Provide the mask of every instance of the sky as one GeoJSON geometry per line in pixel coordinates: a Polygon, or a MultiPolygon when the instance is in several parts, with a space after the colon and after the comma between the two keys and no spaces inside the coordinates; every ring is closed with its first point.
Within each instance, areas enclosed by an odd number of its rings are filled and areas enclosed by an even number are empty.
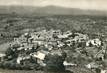
{"type": "Polygon", "coordinates": [[[0,0],[0,5],[20,5],[35,6],[44,6],[53,5],[67,7],[73,8],[88,9],[104,10],[107,10],[107,0],[0,0]]]}

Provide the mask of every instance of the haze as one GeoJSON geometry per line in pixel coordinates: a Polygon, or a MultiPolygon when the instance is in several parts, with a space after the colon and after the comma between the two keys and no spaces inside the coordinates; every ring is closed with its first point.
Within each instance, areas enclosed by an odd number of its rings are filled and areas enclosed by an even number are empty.
{"type": "Polygon", "coordinates": [[[0,0],[0,5],[17,5],[32,6],[44,6],[53,5],[66,7],[73,8],[88,9],[102,10],[104,10],[102,11],[107,10],[107,0],[0,0]]]}

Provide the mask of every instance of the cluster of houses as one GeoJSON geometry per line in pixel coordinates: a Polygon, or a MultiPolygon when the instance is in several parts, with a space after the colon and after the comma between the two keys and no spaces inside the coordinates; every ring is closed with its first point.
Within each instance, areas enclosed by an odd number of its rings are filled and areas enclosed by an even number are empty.
{"type": "Polygon", "coordinates": [[[89,39],[88,35],[79,33],[73,33],[69,31],[65,32],[61,32],[60,30],[54,30],[46,31],[48,30],[44,30],[40,31],[31,33],[26,33],[19,38],[15,38],[14,41],[18,43],[26,43],[26,39],[28,44],[29,43],[38,44],[39,46],[43,45],[48,48],[50,46],[54,47],[53,48],[57,46],[58,47],[63,47],[64,45],[69,46],[71,46],[75,43],[83,43],[84,41],[84,46],[98,46],[96,47],[101,46],[101,40],[97,38],[95,39],[89,39]]]}
{"type": "MultiPolygon", "coordinates": [[[[13,54],[7,54],[6,52],[6,57],[7,55],[9,60],[13,59],[13,57],[16,58],[16,63],[18,64],[22,64],[24,60],[28,60],[32,58],[31,57],[35,58],[37,63],[41,65],[42,66],[46,66],[45,62],[44,64],[44,60],[46,56],[46,55],[50,54],[54,55],[53,54],[57,52],[57,54],[62,56],[61,51],[62,50],[66,50],[63,48],[68,47],[78,48],[80,47],[84,48],[85,47],[96,47],[98,48],[102,46],[102,41],[98,38],[90,39],[87,34],[75,33],[70,32],[72,31],[61,32],[61,30],[54,30],[52,29],[48,31],[47,30],[43,30],[35,32],[31,32],[25,33],[18,38],[14,38],[14,40],[10,45],[9,50],[13,50],[11,51],[15,53],[13,54]]],[[[68,65],[75,65],[77,64],[68,63],[65,61],[64,60],[63,64],[68,65]]],[[[91,65],[89,64],[85,66],[88,68],[91,68],[91,65]]],[[[99,56],[99,53],[103,54],[99,50],[98,54],[99,56]]],[[[2,60],[2,55],[0,55],[0,56],[2,60]]],[[[103,58],[102,55],[101,57],[103,58]]],[[[96,55],[97,57],[97,54],[96,55]]]]}

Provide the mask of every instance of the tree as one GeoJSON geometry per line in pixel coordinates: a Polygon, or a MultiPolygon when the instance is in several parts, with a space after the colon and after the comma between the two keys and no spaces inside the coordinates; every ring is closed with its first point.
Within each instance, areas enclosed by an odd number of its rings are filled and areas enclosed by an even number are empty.
{"type": "Polygon", "coordinates": [[[45,70],[48,71],[55,71],[53,72],[61,71],[65,71],[65,66],[64,68],[63,62],[65,59],[65,57],[61,56],[60,56],[56,54],[53,55],[49,54],[48,56],[47,54],[46,61],[45,59],[46,65],[45,70]]]}

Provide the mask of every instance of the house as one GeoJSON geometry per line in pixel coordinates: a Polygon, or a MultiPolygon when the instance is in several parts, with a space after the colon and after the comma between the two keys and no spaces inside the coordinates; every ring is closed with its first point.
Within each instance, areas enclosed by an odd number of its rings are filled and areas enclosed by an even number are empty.
{"type": "Polygon", "coordinates": [[[19,56],[16,61],[17,61],[17,64],[21,64],[21,61],[30,59],[30,56],[19,56]]]}
{"type": "Polygon", "coordinates": [[[92,62],[86,65],[85,66],[90,69],[95,69],[99,67],[99,65],[94,62],[92,62]]]}
{"type": "Polygon", "coordinates": [[[73,66],[77,66],[77,64],[69,63],[66,61],[63,62],[64,66],[68,67],[73,66]]]}
{"type": "Polygon", "coordinates": [[[90,46],[90,45],[99,47],[100,46],[101,46],[102,41],[101,43],[100,39],[96,38],[96,39],[89,40],[86,42],[86,46],[90,46]]]}
{"type": "Polygon", "coordinates": [[[101,73],[107,73],[107,70],[101,70],[101,73]]]}
{"type": "Polygon", "coordinates": [[[5,58],[6,54],[0,53],[0,62],[4,61],[4,56],[5,58]]]}

